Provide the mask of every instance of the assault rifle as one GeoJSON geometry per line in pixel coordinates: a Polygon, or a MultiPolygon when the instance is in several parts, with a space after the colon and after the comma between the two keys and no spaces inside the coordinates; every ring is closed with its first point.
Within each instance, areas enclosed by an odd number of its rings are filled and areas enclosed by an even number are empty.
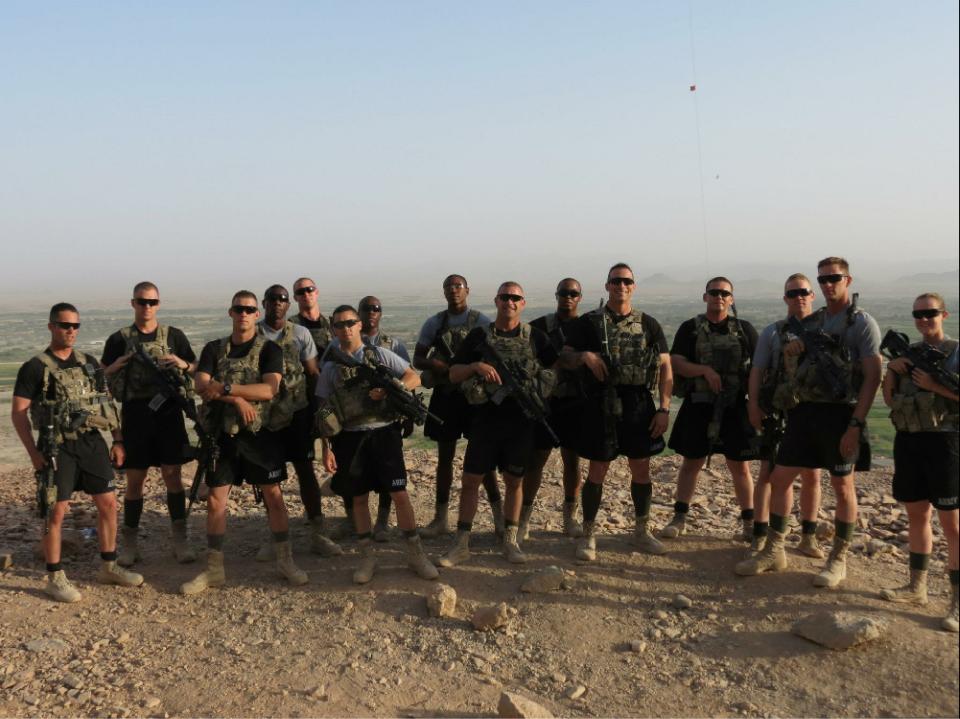
{"type": "Polygon", "coordinates": [[[607,368],[608,372],[606,381],[600,385],[601,405],[601,421],[603,426],[604,446],[607,454],[616,455],[619,443],[617,433],[617,421],[622,415],[622,403],[618,396],[613,377],[618,368],[618,361],[613,358],[610,348],[608,328],[608,320],[605,309],[605,303],[602,299],[598,310],[600,314],[602,326],[601,349],[600,355],[607,368]]]}
{"type": "Polygon", "coordinates": [[[90,413],[86,410],[69,413],[62,405],[58,411],[54,409],[56,403],[44,401],[42,413],[43,419],[38,438],[37,447],[45,459],[44,468],[35,471],[36,486],[36,498],[39,517],[44,520],[44,534],[48,534],[50,511],[57,501],[58,491],[55,480],[60,444],[57,439],[59,431],[69,433],[77,432],[86,421],[90,413]]]}
{"type": "Polygon", "coordinates": [[[412,419],[416,425],[422,425],[428,417],[442,425],[444,420],[429,412],[421,396],[404,388],[384,365],[373,367],[359,361],[331,344],[325,351],[321,361],[330,360],[347,367],[356,368],[357,380],[366,382],[373,388],[383,389],[386,393],[386,400],[390,408],[405,418],[412,419]]]}
{"type": "Polygon", "coordinates": [[[913,367],[929,374],[940,384],[953,393],[960,393],[960,376],[945,369],[944,364],[948,357],[938,349],[924,345],[919,347],[911,346],[907,334],[892,330],[887,331],[880,345],[881,352],[889,361],[903,357],[913,367]]]}
{"type": "Polygon", "coordinates": [[[797,317],[791,316],[787,322],[788,329],[803,342],[805,359],[812,365],[816,372],[817,376],[829,392],[830,400],[841,401],[846,398],[848,391],[847,381],[841,369],[829,359],[830,351],[838,346],[838,340],[821,329],[809,329],[803,326],[797,317]]]}
{"type": "MultiPolygon", "coordinates": [[[[725,382],[719,392],[692,392],[689,397],[693,403],[712,403],[712,409],[711,417],[707,427],[707,437],[709,446],[706,464],[709,469],[712,454],[721,445],[720,434],[721,426],[725,412],[736,405],[741,393],[739,383],[732,386],[725,382]]],[[[723,377],[731,377],[737,368],[730,367],[731,361],[731,353],[729,349],[714,349],[715,364],[714,369],[723,377]]]]}

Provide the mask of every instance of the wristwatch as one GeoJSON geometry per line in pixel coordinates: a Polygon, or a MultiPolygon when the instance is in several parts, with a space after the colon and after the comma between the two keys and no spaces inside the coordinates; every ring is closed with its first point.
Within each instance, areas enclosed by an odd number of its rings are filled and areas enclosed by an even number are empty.
{"type": "Polygon", "coordinates": [[[850,427],[856,427],[862,430],[866,427],[866,422],[855,417],[851,417],[849,424],[850,427]]]}
{"type": "Polygon", "coordinates": [[[224,396],[229,396],[231,393],[232,389],[232,385],[229,383],[225,383],[223,386],[222,392],[224,396]]]}
{"type": "Polygon", "coordinates": [[[661,413],[668,414],[669,416],[670,411],[669,407],[661,407],[656,410],[656,413],[661,413]]]}

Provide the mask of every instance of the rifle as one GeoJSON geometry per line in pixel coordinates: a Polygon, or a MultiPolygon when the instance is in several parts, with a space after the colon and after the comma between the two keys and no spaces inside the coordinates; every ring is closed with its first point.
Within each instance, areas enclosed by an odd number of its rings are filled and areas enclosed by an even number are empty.
{"type": "Polygon", "coordinates": [[[428,416],[442,426],[443,420],[429,411],[420,394],[405,389],[384,365],[373,367],[357,360],[331,344],[327,347],[320,362],[328,359],[344,366],[357,369],[357,381],[365,381],[373,388],[383,389],[387,395],[386,400],[390,408],[405,418],[412,419],[416,425],[423,425],[428,416]]]}
{"type": "Polygon", "coordinates": [[[945,387],[951,392],[956,393],[960,392],[960,376],[945,369],[944,364],[948,356],[936,348],[927,346],[913,347],[905,333],[897,332],[891,329],[887,331],[880,345],[881,353],[889,360],[905,358],[913,367],[929,374],[940,384],[945,387]]]}
{"type": "Polygon", "coordinates": [[[45,403],[44,421],[40,429],[37,445],[45,460],[45,466],[41,469],[34,471],[37,484],[36,493],[38,516],[44,520],[44,536],[49,532],[49,522],[50,508],[57,502],[57,488],[55,480],[59,450],[59,444],[56,440],[56,426],[57,418],[52,409],[52,403],[45,403]]]}
{"type": "Polygon", "coordinates": [[[820,329],[813,330],[805,328],[795,316],[791,316],[786,323],[789,330],[803,342],[805,359],[812,365],[821,381],[829,392],[829,399],[836,401],[842,401],[848,396],[848,384],[842,370],[829,359],[830,350],[837,347],[838,340],[820,329]]]}
{"type": "Polygon", "coordinates": [[[607,381],[601,384],[601,420],[603,425],[604,445],[607,454],[616,455],[619,444],[618,440],[616,422],[622,415],[622,403],[618,396],[613,377],[618,368],[618,362],[614,359],[610,350],[610,345],[608,329],[608,321],[605,310],[605,303],[602,299],[598,311],[601,317],[602,326],[601,349],[600,355],[608,370],[607,381]]]}
{"type": "MultiPolygon", "coordinates": [[[[709,444],[706,466],[709,468],[712,455],[721,444],[720,437],[720,432],[724,414],[726,410],[736,405],[740,394],[740,388],[738,384],[730,386],[726,382],[718,393],[708,392],[694,392],[689,395],[692,402],[697,403],[712,403],[712,409],[711,418],[707,427],[707,437],[709,444]]],[[[723,378],[733,375],[732,369],[729,367],[731,356],[729,349],[715,351],[715,364],[714,368],[723,378]]]]}

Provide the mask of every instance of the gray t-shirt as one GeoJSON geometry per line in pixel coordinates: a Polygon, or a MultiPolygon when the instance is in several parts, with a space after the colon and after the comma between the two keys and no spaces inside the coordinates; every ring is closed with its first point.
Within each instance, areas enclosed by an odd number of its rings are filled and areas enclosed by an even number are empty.
{"type": "MultiPolygon", "coordinates": [[[[318,356],[316,345],[310,332],[305,326],[293,324],[294,342],[296,344],[301,361],[307,361],[318,356]]],[[[258,322],[258,330],[260,334],[273,341],[278,341],[285,328],[276,330],[266,325],[264,321],[258,322]]]]}
{"type": "MultiPolygon", "coordinates": [[[[434,315],[427,319],[421,329],[417,342],[417,344],[428,347],[433,344],[442,325],[442,316],[434,315]]],[[[469,312],[469,308],[458,315],[451,314],[447,311],[447,327],[455,327],[463,325],[467,323],[469,312]]],[[[493,321],[484,314],[480,312],[475,326],[482,326],[489,325],[493,321]]]]}
{"type": "Polygon", "coordinates": [[[751,366],[760,370],[774,369],[782,350],[779,331],[776,322],[774,322],[764,328],[759,335],[751,366]]]}
{"type": "MultiPolygon", "coordinates": [[[[333,394],[335,387],[334,383],[339,365],[333,361],[325,361],[322,366],[316,388],[316,396],[322,400],[326,399],[333,394]]],[[[401,378],[409,367],[410,363],[391,351],[381,347],[373,347],[378,362],[386,367],[397,379],[401,378]]],[[[390,422],[376,422],[343,429],[345,431],[357,431],[375,429],[388,425],[390,422]]],[[[362,347],[351,354],[358,361],[364,361],[364,348],[362,347]]]]}
{"type": "Polygon", "coordinates": [[[855,361],[880,355],[881,332],[877,322],[867,313],[859,311],[855,314],[853,324],[847,328],[848,319],[846,309],[834,315],[825,312],[822,328],[826,333],[842,337],[845,345],[850,353],[850,360],[855,361]]]}
{"type": "MultiPolygon", "coordinates": [[[[404,343],[395,337],[390,336],[390,348],[388,349],[410,363],[410,357],[407,349],[404,343]]],[[[362,339],[365,344],[372,346],[380,346],[378,342],[381,333],[374,335],[362,335],[362,339]]]]}

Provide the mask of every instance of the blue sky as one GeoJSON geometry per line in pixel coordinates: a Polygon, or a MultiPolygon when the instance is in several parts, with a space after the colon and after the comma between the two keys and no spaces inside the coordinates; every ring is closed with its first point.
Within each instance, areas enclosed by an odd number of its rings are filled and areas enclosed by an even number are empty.
{"type": "Polygon", "coordinates": [[[18,253],[0,269],[0,305],[42,292],[41,277],[69,291],[125,295],[132,283],[147,276],[168,288],[261,286],[310,273],[329,286],[347,286],[360,270],[386,289],[435,285],[445,272],[546,277],[597,271],[622,258],[653,271],[736,274],[766,263],[808,270],[820,255],[847,254],[854,262],[952,269],[958,265],[958,9],[950,2],[551,2],[0,3],[0,240],[18,253]],[[696,79],[703,166],[704,213],[701,206],[694,99],[687,88],[696,79]],[[691,18],[697,75],[691,57],[691,18]]]}

